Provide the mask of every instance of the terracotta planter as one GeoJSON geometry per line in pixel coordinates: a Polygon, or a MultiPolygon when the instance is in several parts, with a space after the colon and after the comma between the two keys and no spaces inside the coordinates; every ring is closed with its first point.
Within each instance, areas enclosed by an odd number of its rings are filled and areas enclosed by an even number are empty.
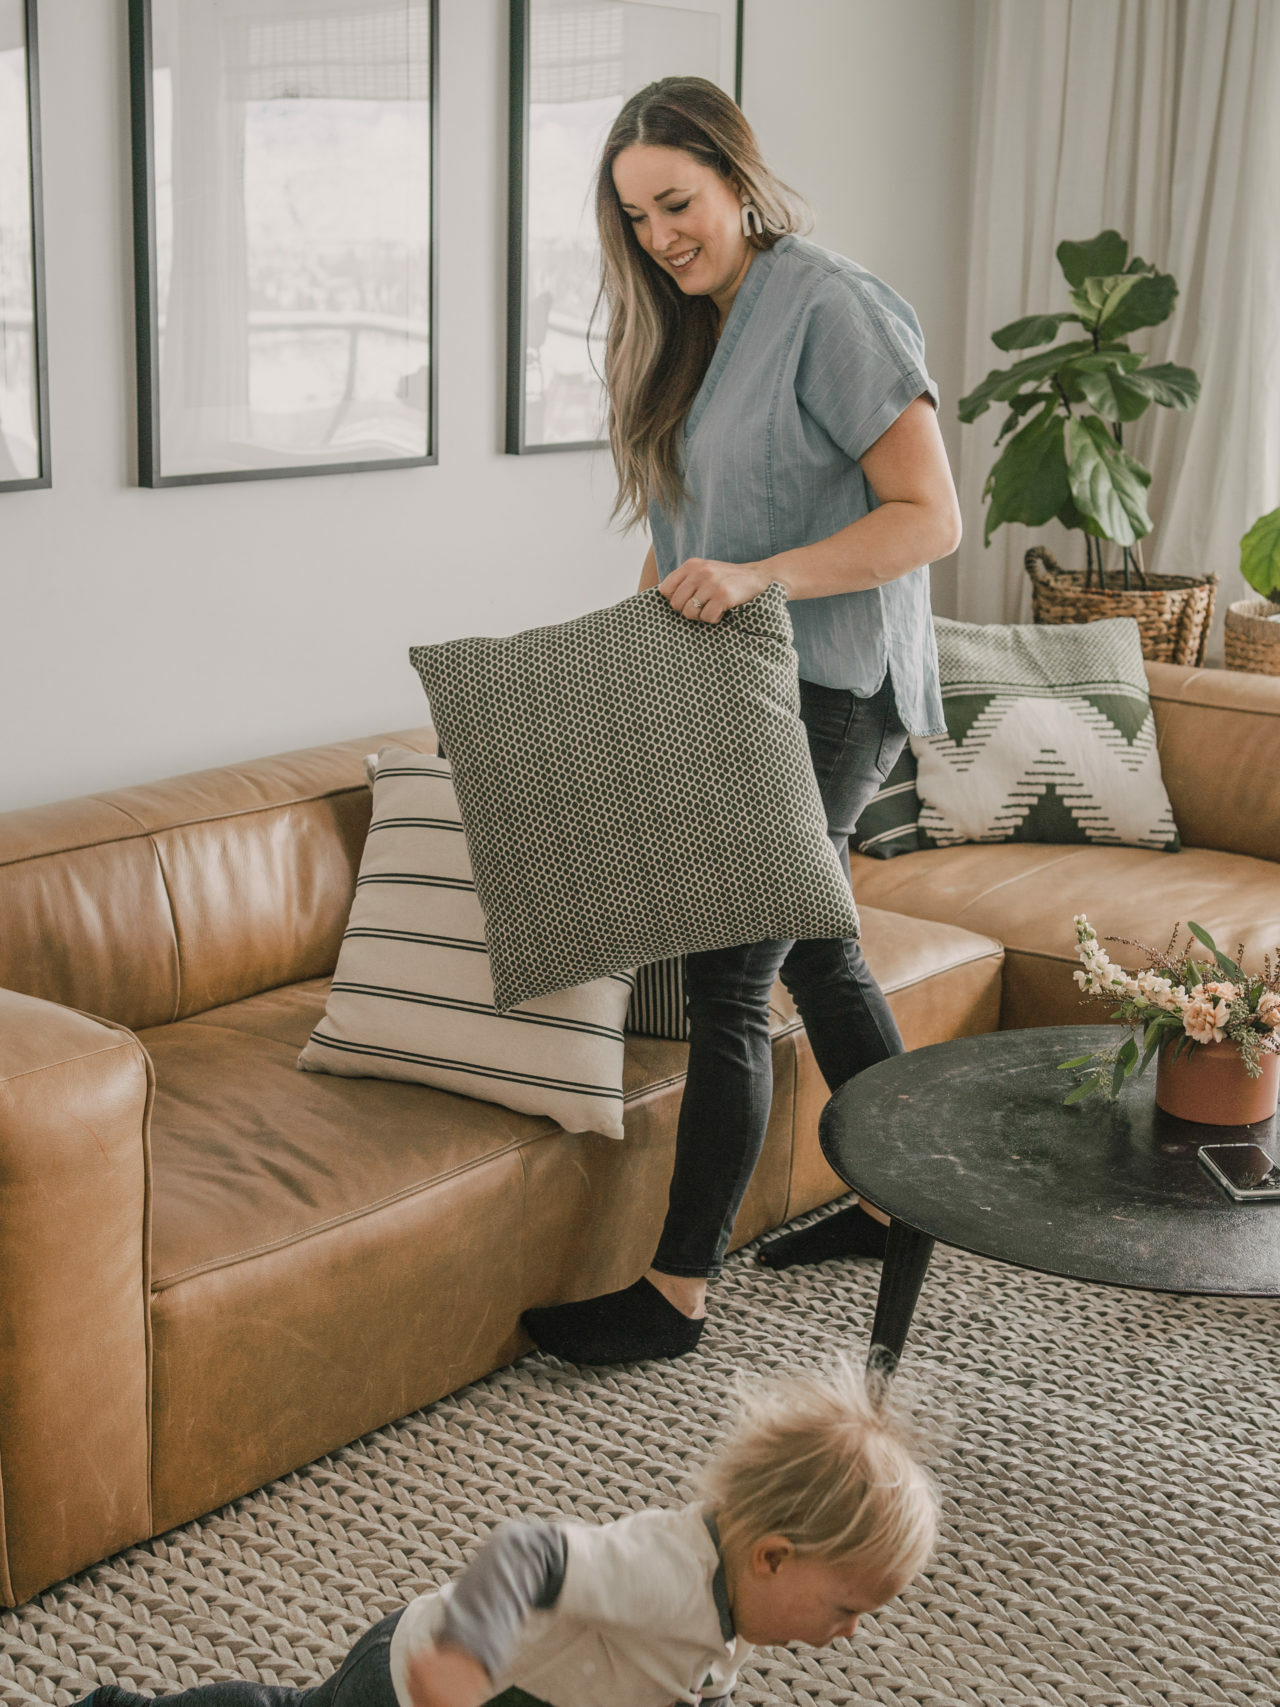
{"type": "Polygon", "coordinates": [[[1158,1056],[1155,1100],[1158,1107],[1179,1118],[1208,1125],[1229,1126],[1247,1125],[1266,1120],[1276,1113],[1280,1082],[1280,1055],[1263,1055],[1261,1078],[1249,1078],[1237,1048],[1229,1041],[1199,1045],[1175,1055],[1170,1044],[1163,1045],[1158,1056]]]}

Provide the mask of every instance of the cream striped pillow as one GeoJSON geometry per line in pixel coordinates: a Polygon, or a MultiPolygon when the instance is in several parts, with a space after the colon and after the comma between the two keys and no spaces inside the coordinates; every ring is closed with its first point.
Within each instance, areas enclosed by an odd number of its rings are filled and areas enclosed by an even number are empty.
{"type": "Polygon", "coordinates": [[[418,1082],[552,1119],[565,1129],[622,1138],[623,1024],[634,981],[629,973],[593,980],[499,1014],[496,1010],[484,928],[448,761],[389,746],[378,753],[372,820],[326,1011],[298,1060],[304,1070],[418,1082]]]}

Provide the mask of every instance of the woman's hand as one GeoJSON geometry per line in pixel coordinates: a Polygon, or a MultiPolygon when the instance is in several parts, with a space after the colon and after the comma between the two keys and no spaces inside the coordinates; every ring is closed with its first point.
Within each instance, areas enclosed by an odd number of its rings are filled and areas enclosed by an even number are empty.
{"type": "Polygon", "coordinates": [[[700,558],[689,558],[659,584],[659,590],[674,609],[688,619],[714,624],[729,610],[750,600],[765,590],[775,578],[769,571],[767,563],[736,564],[700,558]]]}
{"type": "Polygon", "coordinates": [[[407,1668],[409,1688],[414,1707],[478,1707],[492,1696],[492,1682],[485,1667],[461,1647],[445,1643],[410,1656],[407,1668]]]}

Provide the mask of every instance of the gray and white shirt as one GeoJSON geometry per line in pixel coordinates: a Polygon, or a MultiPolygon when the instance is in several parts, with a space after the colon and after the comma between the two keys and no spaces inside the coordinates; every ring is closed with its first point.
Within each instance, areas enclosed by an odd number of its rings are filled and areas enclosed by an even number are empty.
{"type": "MultiPolygon", "coordinates": [[[[915,398],[925,394],[937,407],[938,389],[926,370],[923,338],[914,310],[886,284],[854,262],[790,234],[754,257],[739,288],[707,373],[685,421],[683,469],[690,497],[674,515],[651,504],[649,521],[660,580],[692,556],[751,563],[828,538],[878,506],[859,460],[915,398]]],[[[926,564],[880,587],[791,602],[789,608],[801,678],[869,698],[890,674],[898,712],[909,732],[921,735],[944,732],[926,564]]]]}
{"type": "Polygon", "coordinates": [[[495,1696],[513,1684],[555,1707],[662,1707],[727,1695],[750,1645],[735,1635],[714,1526],[701,1507],[639,1512],[609,1524],[507,1524],[490,1539],[458,1581],[411,1601],[395,1628],[390,1651],[391,1676],[400,1707],[412,1707],[407,1671],[412,1657],[445,1641],[466,1649],[489,1670],[495,1696]]]}

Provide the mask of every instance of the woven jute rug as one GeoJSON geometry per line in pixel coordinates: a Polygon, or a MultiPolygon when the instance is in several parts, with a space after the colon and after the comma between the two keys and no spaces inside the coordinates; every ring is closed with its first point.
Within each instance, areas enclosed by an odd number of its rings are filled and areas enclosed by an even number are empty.
{"type": "MultiPolygon", "coordinates": [[[[939,1247],[926,1282],[900,1378],[949,1418],[950,1439],[937,1466],[945,1497],[945,1529],[937,1559],[903,1598],[829,1650],[758,1650],[737,1694],[740,1703],[1108,1707],[1280,1703],[1280,1303],[1179,1297],[1093,1288],[1006,1268],[939,1247]]],[[[775,1275],[741,1254],[731,1259],[700,1351],[675,1363],[584,1371],[535,1355],[208,1517],[110,1560],[0,1616],[0,1700],[68,1704],[101,1680],[161,1694],[235,1674],[302,1687],[324,1674],[368,1623],[456,1571],[492,1525],[513,1514],[605,1520],[640,1506],[680,1500],[684,1476],[718,1432],[733,1376],[818,1366],[841,1348],[864,1353],[879,1265],[847,1262],[775,1275]]]]}

